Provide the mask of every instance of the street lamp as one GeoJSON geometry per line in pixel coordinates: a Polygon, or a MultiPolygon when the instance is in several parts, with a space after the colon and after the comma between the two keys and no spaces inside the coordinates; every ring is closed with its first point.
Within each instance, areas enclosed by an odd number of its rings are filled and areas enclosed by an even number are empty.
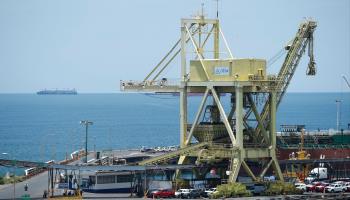
{"type": "Polygon", "coordinates": [[[340,124],[341,120],[341,115],[340,110],[341,112],[340,108],[342,100],[340,100],[336,99],[335,101],[337,105],[337,116],[336,127],[337,125],[336,129],[337,127],[337,132],[339,132],[340,125],[341,123],[340,124]]]}
{"type": "Polygon", "coordinates": [[[53,133],[51,133],[49,134],[44,135],[40,141],[40,160],[41,158],[42,162],[45,162],[46,159],[53,160],[55,161],[56,157],[56,146],[54,142],[51,146],[48,141],[48,137],[53,137],[57,135],[53,133]],[[48,145],[52,147],[51,148],[47,147],[48,145]],[[53,155],[50,155],[50,150],[51,150],[51,154],[53,155]]]}
{"type": "Polygon", "coordinates": [[[85,148],[85,163],[87,163],[87,159],[88,151],[87,147],[88,133],[88,127],[89,125],[93,125],[93,122],[87,120],[84,120],[80,121],[81,126],[82,125],[85,125],[86,129],[85,148]]]}

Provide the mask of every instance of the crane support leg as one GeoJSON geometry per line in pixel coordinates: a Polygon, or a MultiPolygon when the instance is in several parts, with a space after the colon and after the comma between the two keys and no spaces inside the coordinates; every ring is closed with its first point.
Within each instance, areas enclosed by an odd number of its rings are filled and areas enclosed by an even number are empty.
{"type": "Polygon", "coordinates": [[[228,182],[231,183],[236,182],[240,169],[242,163],[240,158],[233,158],[231,162],[231,167],[230,165],[231,170],[231,174],[230,174],[228,182]]]}
{"type": "Polygon", "coordinates": [[[236,132],[236,145],[239,149],[238,153],[239,152],[237,157],[231,159],[231,164],[230,168],[231,173],[229,177],[229,182],[235,182],[237,178],[241,166],[244,159],[242,151],[243,149],[243,98],[243,88],[241,87],[236,87],[235,90],[235,102],[236,110],[235,114],[236,122],[236,128],[235,126],[236,132]]]}
{"type": "Polygon", "coordinates": [[[235,88],[236,104],[236,114],[236,128],[235,126],[236,132],[236,143],[240,150],[244,149],[243,148],[243,128],[244,130],[243,121],[243,117],[244,119],[243,112],[243,88],[241,87],[237,87],[235,88]]]}
{"type": "Polygon", "coordinates": [[[205,92],[201,102],[198,110],[196,114],[195,119],[191,128],[189,134],[185,143],[185,146],[187,146],[191,141],[194,130],[196,127],[199,121],[199,119],[203,111],[203,109],[207,99],[209,91],[208,87],[205,92]]]}
{"type": "Polygon", "coordinates": [[[186,140],[187,128],[187,94],[186,87],[184,87],[180,93],[180,144],[181,148],[185,147],[186,140]]]}
{"type": "Polygon", "coordinates": [[[275,155],[272,159],[273,161],[272,166],[275,172],[276,177],[279,179],[279,180],[284,182],[284,180],[281,169],[280,170],[280,166],[276,157],[275,155]]]}
{"type": "Polygon", "coordinates": [[[260,179],[264,179],[263,178],[265,175],[267,171],[270,167],[273,161],[273,160],[272,158],[262,171],[260,175],[259,174],[260,179]]]}
{"type": "Polygon", "coordinates": [[[247,164],[243,159],[242,164],[242,165],[244,169],[247,173],[253,180],[253,181],[257,181],[257,178],[256,177],[247,164]]]}
{"type": "MultiPolygon", "coordinates": [[[[258,125],[263,134],[264,140],[264,141],[268,141],[268,135],[266,131],[264,126],[263,121],[261,118],[257,108],[256,107],[255,103],[252,98],[251,94],[247,95],[248,97],[248,99],[250,104],[255,117],[258,123],[258,125]]],[[[260,133],[254,133],[257,135],[260,133]]]]}
{"type": "MultiPolygon", "coordinates": [[[[227,117],[224,110],[219,98],[219,97],[215,89],[212,86],[211,90],[215,101],[219,110],[220,114],[221,117],[231,140],[232,145],[235,146],[237,145],[236,139],[233,133],[232,129],[230,125],[227,117]]],[[[243,122],[243,117],[242,119],[242,124],[243,122]]]]}
{"type": "Polygon", "coordinates": [[[271,149],[271,158],[273,161],[272,165],[277,176],[279,180],[284,181],[282,173],[276,157],[276,107],[277,103],[276,98],[277,97],[276,92],[271,92],[269,96],[270,106],[270,127],[269,125],[270,131],[270,143],[272,148],[271,149]]]}
{"type": "Polygon", "coordinates": [[[181,79],[180,100],[180,146],[181,148],[185,147],[187,128],[187,97],[186,76],[186,50],[185,46],[186,40],[186,34],[185,25],[182,21],[181,32],[181,43],[180,41],[181,47],[181,79]]]}

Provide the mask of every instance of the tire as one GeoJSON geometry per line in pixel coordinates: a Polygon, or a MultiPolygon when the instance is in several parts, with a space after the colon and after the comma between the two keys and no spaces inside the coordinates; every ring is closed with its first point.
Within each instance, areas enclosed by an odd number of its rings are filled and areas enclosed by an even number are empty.
{"type": "Polygon", "coordinates": [[[334,190],[333,189],[329,192],[334,193],[334,190]]]}

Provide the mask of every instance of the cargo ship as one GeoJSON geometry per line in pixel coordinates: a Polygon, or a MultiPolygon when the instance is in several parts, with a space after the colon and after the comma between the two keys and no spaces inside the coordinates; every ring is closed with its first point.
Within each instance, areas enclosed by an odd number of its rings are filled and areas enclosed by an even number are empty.
{"type": "Polygon", "coordinates": [[[40,95],[76,95],[78,94],[76,90],[77,89],[57,89],[51,90],[43,89],[45,90],[38,91],[37,94],[40,95]]]}
{"type": "MultiPolygon", "coordinates": [[[[303,139],[304,140],[303,145],[304,149],[311,155],[310,159],[319,159],[323,157],[327,159],[344,158],[350,158],[350,130],[336,130],[330,129],[328,130],[319,130],[307,131],[306,129],[303,139]]],[[[279,160],[285,160],[289,159],[292,154],[297,152],[300,146],[302,137],[301,136],[301,132],[305,127],[305,125],[281,125],[281,131],[277,133],[277,154],[279,160]]]]}

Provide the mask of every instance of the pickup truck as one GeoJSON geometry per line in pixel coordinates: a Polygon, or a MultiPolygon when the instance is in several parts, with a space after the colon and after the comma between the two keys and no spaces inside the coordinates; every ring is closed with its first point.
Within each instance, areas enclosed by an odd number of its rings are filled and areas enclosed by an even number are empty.
{"type": "Polygon", "coordinates": [[[346,187],[345,187],[341,184],[332,184],[330,185],[326,187],[325,186],[325,191],[328,192],[332,192],[330,193],[337,192],[344,192],[346,191],[346,187]]]}

